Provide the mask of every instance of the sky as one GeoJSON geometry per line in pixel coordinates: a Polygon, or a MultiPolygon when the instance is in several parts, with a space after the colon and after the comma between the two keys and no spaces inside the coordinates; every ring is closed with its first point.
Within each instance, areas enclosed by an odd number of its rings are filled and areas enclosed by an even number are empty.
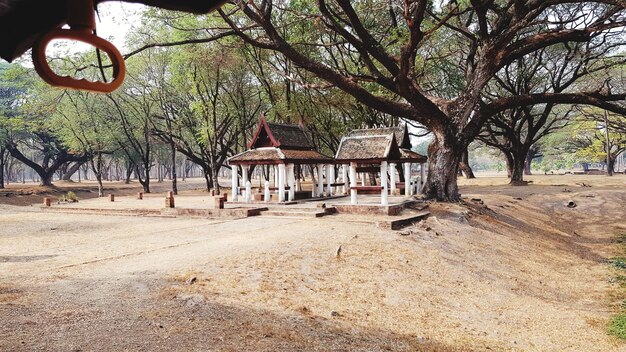
{"type": "Polygon", "coordinates": [[[99,4],[98,9],[99,15],[96,13],[96,22],[98,35],[112,42],[123,54],[131,49],[126,46],[126,37],[133,24],[140,20],[140,12],[147,7],[141,4],[119,2],[117,1],[111,1],[99,4]]]}

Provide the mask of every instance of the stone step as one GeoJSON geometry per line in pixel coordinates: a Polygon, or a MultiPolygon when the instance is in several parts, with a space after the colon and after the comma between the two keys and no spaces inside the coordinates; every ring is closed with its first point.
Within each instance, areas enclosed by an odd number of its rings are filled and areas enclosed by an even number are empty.
{"type": "Polygon", "coordinates": [[[302,218],[321,217],[335,213],[336,209],[332,207],[328,208],[292,208],[278,209],[274,208],[266,211],[261,212],[261,216],[280,216],[302,218]]]}
{"type": "Polygon", "coordinates": [[[426,210],[421,211],[412,213],[411,214],[396,216],[387,220],[376,221],[376,226],[383,229],[387,229],[396,230],[409,226],[422,220],[429,216],[430,212],[426,210]]]}

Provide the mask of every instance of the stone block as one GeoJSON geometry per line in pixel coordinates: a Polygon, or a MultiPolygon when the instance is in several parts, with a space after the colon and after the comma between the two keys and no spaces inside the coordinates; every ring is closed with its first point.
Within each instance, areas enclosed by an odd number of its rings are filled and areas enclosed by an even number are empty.
{"type": "Polygon", "coordinates": [[[224,209],[224,201],[225,201],[224,197],[219,196],[215,196],[214,199],[214,208],[219,209],[224,209]]]}

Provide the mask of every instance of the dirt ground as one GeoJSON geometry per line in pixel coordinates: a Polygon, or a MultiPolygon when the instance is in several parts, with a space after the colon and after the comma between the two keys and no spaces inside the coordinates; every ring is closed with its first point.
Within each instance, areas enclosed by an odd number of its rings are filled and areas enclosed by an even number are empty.
{"type": "MultiPolygon", "coordinates": [[[[24,206],[41,201],[42,194],[59,194],[70,188],[81,188],[83,194],[93,194],[93,184],[63,185],[31,195],[27,185],[0,199],[0,292],[0,351],[121,351],[489,351],[626,351],[624,343],[606,334],[607,323],[623,302],[615,300],[618,285],[611,280],[613,272],[606,259],[615,255],[617,235],[626,233],[626,176],[531,176],[532,185],[512,187],[501,177],[480,177],[475,180],[461,180],[464,204],[430,204],[431,216],[421,223],[402,231],[381,230],[367,223],[351,222],[344,214],[314,219],[259,217],[235,220],[219,220],[42,213],[37,206],[24,206]],[[575,209],[564,206],[569,200],[577,203],[575,209]]],[[[108,185],[112,188],[134,193],[137,186],[108,185]]]]}

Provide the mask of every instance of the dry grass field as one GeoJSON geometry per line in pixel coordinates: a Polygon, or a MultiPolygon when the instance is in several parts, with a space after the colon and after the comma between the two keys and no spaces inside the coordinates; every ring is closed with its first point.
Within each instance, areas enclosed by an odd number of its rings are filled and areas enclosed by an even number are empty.
{"type": "MultiPolygon", "coordinates": [[[[511,187],[503,177],[480,177],[475,180],[460,180],[463,204],[430,204],[431,216],[423,222],[400,231],[383,230],[366,223],[353,222],[344,214],[314,219],[298,219],[260,216],[237,220],[114,216],[44,213],[30,203],[40,203],[42,195],[58,195],[71,188],[83,199],[94,195],[92,184],[59,184],[55,190],[18,185],[0,193],[0,351],[96,351],[614,351],[626,350],[624,343],[608,333],[609,321],[620,312],[626,295],[610,259],[620,255],[619,238],[626,233],[626,176],[529,176],[530,186],[511,187]],[[571,200],[578,205],[572,209],[565,206],[571,200]]],[[[106,187],[120,194],[138,192],[136,185],[122,186],[112,183],[106,187]]],[[[194,194],[194,183],[188,182],[185,193],[194,194]]],[[[167,184],[156,185],[158,191],[165,191],[167,184]]]]}

